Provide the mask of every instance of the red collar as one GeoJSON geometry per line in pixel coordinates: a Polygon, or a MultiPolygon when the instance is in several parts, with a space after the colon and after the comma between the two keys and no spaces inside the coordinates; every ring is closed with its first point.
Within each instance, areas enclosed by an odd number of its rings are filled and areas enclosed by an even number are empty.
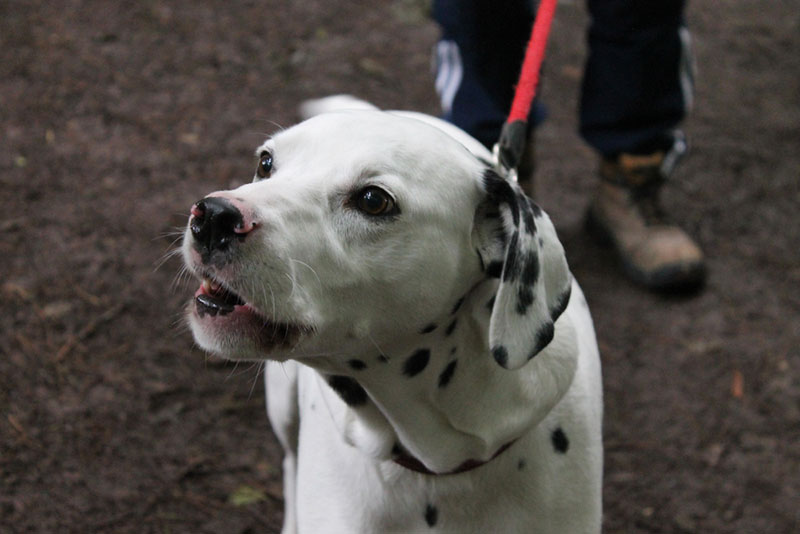
{"type": "Polygon", "coordinates": [[[513,445],[517,441],[515,439],[500,447],[488,460],[484,461],[469,459],[465,461],[453,470],[441,473],[436,473],[428,469],[421,461],[402,450],[398,451],[392,459],[396,463],[408,469],[422,474],[440,476],[456,474],[461,473],[475,469],[489,462],[497,457],[513,445]]]}

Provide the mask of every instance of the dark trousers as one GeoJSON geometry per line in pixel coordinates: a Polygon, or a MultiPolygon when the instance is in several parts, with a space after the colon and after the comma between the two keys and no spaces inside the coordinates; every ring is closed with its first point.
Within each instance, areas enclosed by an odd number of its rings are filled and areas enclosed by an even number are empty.
{"type": "MultiPolygon", "coordinates": [[[[622,152],[640,154],[669,149],[682,134],[676,129],[690,105],[693,85],[688,35],[683,18],[684,0],[587,0],[592,21],[588,33],[589,52],[582,85],[580,112],[580,131],[583,138],[603,156],[612,157],[622,152]]],[[[519,0],[434,0],[434,16],[442,29],[442,37],[436,48],[437,70],[436,87],[441,98],[444,118],[465,130],[490,148],[497,140],[509,109],[533,21],[532,2],[519,0]]],[[[543,119],[543,106],[534,105],[529,123],[536,124],[543,119]]]]}

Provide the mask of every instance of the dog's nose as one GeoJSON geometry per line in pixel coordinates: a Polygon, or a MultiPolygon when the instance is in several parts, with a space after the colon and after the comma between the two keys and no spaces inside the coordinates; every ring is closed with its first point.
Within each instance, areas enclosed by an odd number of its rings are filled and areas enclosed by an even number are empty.
{"type": "Polygon", "coordinates": [[[197,244],[208,253],[216,250],[221,251],[226,249],[234,239],[243,239],[247,233],[253,229],[252,223],[246,225],[241,211],[228,200],[221,197],[206,197],[193,205],[191,211],[190,230],[197,244]]]}

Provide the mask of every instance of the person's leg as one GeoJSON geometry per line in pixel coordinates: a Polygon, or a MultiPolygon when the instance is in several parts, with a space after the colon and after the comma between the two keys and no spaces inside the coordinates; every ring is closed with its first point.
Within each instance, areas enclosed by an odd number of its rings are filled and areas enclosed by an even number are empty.
{"type": "Polygon", "coordinates": [[[628,274],[653,290],[693,289],[700,286],[705,275],[702,251],[680,227],[667,223],[658,203],[658,191],[687,147],[682,132],[677,129],[691,104],[692,76],[688,44],[688,33],[683,23],[684,0],[666,0],[656,3],[631,0],[588,0],[592,21],[589,31],[589,53],[582,90],[580,118],[582,137],[601,154],[600,184],[589,211],[589,226],[612,240],[628,274]]]}
{"type": "Polygon", "coordinates": [[[508,113],[533,22],[530,0],[519,0],[498,2],[493,0],[435,0],[433,8],[434,17],[442,29],[442,36],[436,47],[436,88],[441,100],[443,117],[469,133],[490,149],[499,138],[501,129],[508,113]]]}
{"type": "Polygon", "coordinates": [[[683,119],[691,103],[693,82],[688,51],[688,33],[683,21],[684,0],[664,0],[657,2],[642,2],[634,0],[588,0],[592,21],[588,32],[589,50],[581,94],[580,128],[583,138],[604,157],[613,157],[620,153],[648,154],[658,150],[666,151],[672,146],[674,130],[683,119]]]}

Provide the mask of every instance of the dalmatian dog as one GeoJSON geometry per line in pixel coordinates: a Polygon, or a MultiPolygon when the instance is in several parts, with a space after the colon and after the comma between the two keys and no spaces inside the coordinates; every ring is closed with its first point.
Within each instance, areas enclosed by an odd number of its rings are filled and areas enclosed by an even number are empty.
{"type": "Polygon", "coordinates": [[[601,529],[602,405],[599,354],[587,302],[570,272],[551,220],[507,177],[493,168],[490,153],[472,137],[441,120],[418,113],[381,111],[366,103],[343,96],[308,102],[302,109],[308,119],[271,137],[256,150],[257,166],[252,182],[232,190],[213,192],[193,205],[182,248],[185,263],[201,282],[187,313],[195,340],[204,350],[236,360],[265,360],[268,417],[286,454],[283,462],[285,505],[283,533],[527,533],[597,533],[601,529]]]}

